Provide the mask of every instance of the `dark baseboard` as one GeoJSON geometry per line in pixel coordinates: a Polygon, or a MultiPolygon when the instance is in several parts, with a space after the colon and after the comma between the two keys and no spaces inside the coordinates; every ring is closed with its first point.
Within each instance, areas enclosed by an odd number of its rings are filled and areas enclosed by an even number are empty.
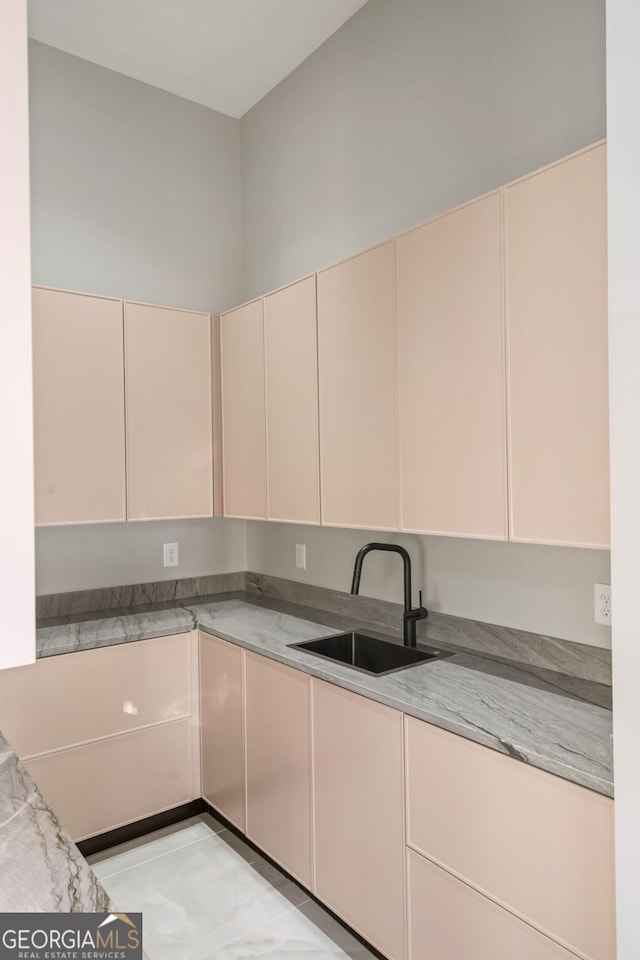
{"type": "Polygon", "coordinates": [[[77,846],[84,857],[100,853],[120,844],[141,838],[155,831],[178,823],[199,814],[208,813],[222,824],[290,880],[303,888],[318,905],[344,928],[374,956],[382,960],[389,960],[311,892],[274,860],[215,808],[202,797],[182,805],[124,826],[78,842],[77,846]]]}
{"type": "Polygon", "coordinates": [[[83,856],[87,857],[101,852],[123,843],[138,839],[150,833],[165,827],[173,825],[198,814],[209,810],[209,805],[200,798],[168,810],[81,841],[76,844],[83,856]]]}

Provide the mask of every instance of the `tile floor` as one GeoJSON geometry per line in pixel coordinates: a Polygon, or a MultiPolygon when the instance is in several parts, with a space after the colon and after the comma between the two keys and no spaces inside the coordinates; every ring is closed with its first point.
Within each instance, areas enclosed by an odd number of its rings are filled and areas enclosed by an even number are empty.
{"type": "Polygon", "coordinates": [[[119,911],[143,912],[143,941],[148,960],[252,960],[259,957],[275,960],[375,960],[375,956],[293,882],[214,818],[204,814],[89,858],[92,867],[119,911]]]}

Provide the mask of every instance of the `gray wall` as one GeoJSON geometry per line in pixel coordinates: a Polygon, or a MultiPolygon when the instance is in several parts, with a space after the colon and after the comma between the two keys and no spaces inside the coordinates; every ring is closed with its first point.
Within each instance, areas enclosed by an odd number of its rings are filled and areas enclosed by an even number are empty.
{"type": "Polygon", "coordinates": [[[370,0],[344,26],[242,119],[245,297],[253,296],[342,258],[596,140],[605,135],[605,99],[604,0],[370,0]]]}
{"type": "Polygon", "coordinates": [[[246,570],[246,526],[244,521],[221,519],[200,519],[88,525],[43,528],[37,531],[36,591],[39,595],[178,578],[191,577],[246,570]],[[163,568],[163,546],[165,542],[179,542],[179,567],[163,568]]]}
{"type": "MultiPolygon", "coordinates": [[[[605,136],[605,91],[604,0],[482,0],[369,0],[366,6],[242,119],[245,297],[256,295],[339,259],[605,136]]],[[[610,646],[610,630],[593,623],[593,582],[609,582],[609,552],[412,536],[396,538],[411,549],[426,596],[433,609],[603,646],[610,646]]],[[[252,523],[248,524],[248,564],[253,570],[348,590],[353,559],[360,544],[381,535],[350,531],[252,523]],[[308,570],[295,570],[294,542],[308,544],[308,570]]],[[[362,587],[370,595],[393,600],[401,597],[400,571],[393,558],[374,558],[362,587]]]]}
{"type": "MultiPolygon", "coordinates": [[[[38,43],[30,43],[31,178],[32,184],[32,274],[35,283],[195,309],[218,310],[241,300],[241,186],[239,121],[38,43]]],[[[246,533],[243,521],[197,521],[79,526],[43,529],[36,532],[37,592],[44,593],[245,569],[246,533]],[[179,541],[180,567],[162,568],[162,542],[179,541]]]]}
{"type": "Polygon", "coordinates": [[[215,312],[240,300],[242,263],[240,140],[239,121],[34,41],[30,42],[31,183],[32,191],[32,275],[35,283],[215,312]]]}
{"type": "MultiPolygon", "coordinates": [[[[312,527],[250,521],[248,525],[247,561],[249,570],[345,591],[350,589],[354,560],[359,547],[370,541],[388,541],[404,545],[412,556],[414,603],[421,588],[428,609],[603,647],[610,647],[610,628],[593,624],[593,582],[609,582],[610,568],[608,551],[584,550],[522,544],[312,527]],[[307,570],[295,568],[295,543],[306,544],[307,570]]],[[[398,557],[390,554],[371,554],[365,562],[361,584],[361,594],[401,603],[403,586],[402,565],[398,557]]]]}

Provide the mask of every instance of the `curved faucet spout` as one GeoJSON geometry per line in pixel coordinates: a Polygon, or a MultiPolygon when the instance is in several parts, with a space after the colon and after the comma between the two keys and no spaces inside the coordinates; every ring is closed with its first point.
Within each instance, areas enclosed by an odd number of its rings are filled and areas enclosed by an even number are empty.
{"type": "Polygon", "coordinates": [[[411,559],[406,549],[399,545],[384,543],[373,542],[365,545],[359,550],[355,560],[351,590],[351,594],[357,595],[359,591],[363,560],[368,553],[375,550],[397,553],[403,559],[404,582],[404,602],[403,629],[404,645],[416,647],[416,621],[427,617],[428,612],[422,605],[422,591],[420,591],[420,603],[418,608],[412,608],[411,571],[411,559]]]}

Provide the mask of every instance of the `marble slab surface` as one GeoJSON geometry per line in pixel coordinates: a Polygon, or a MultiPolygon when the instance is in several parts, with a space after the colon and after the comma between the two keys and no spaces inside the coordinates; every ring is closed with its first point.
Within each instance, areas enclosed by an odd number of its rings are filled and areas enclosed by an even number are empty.
{"type": "MultiPolygon", "coordinates": [[[[417,637],[428,643],[450,644],[477,654],[495,656],[511,661],[611,686],[611,649],[541,635],[528,631],[446,614],[431,610],[427,619],[417,623],[417,637]]],[[[246,572],[246,590],[258,598],[277,599],[344,616],[356,617],[394,636],[401,636],[402,622],[402,605],[292,580],[246,572]]]]}
{"type": "Polygon", "coordinates": [[[606,795],[613,796],[610,737],[612,730],[612,714],[606,709],[571,696],[551,683],[521,673],[511,665],[461,653],[444,660],[417,665],[387,676],[375,677],[287,646],[292,643],[324,636],[335,631],[323,625],[234,600],[191,607],[201,629],[351,690],[606,795]]]}
{"type": "Polygon", "coordinates": [[[100,912],[112,909],[109,898],[90,868],[43,798],[32,779],[0,733],[0,896],[0,912],[100,912]]]}
{"type": "Polygon", "coordinates": [[[612,713],[598,703],[594,693],[600,686],[533,667],[460,651],[447,659],[423,664],[383,677],[375,677],[289,647],[291,643],[314,639],[359,625],[336,615],[316,613],[314,618],[304,616],[305,608],[275,601],[247,601],[245,594],[177,607],[38,629],[38,657],[200,629],[373,699],[608,796],[613,796],[610,737],[612,730],[612,713]],[[292,607],[299,615],[291,616],[292,607]]]}

